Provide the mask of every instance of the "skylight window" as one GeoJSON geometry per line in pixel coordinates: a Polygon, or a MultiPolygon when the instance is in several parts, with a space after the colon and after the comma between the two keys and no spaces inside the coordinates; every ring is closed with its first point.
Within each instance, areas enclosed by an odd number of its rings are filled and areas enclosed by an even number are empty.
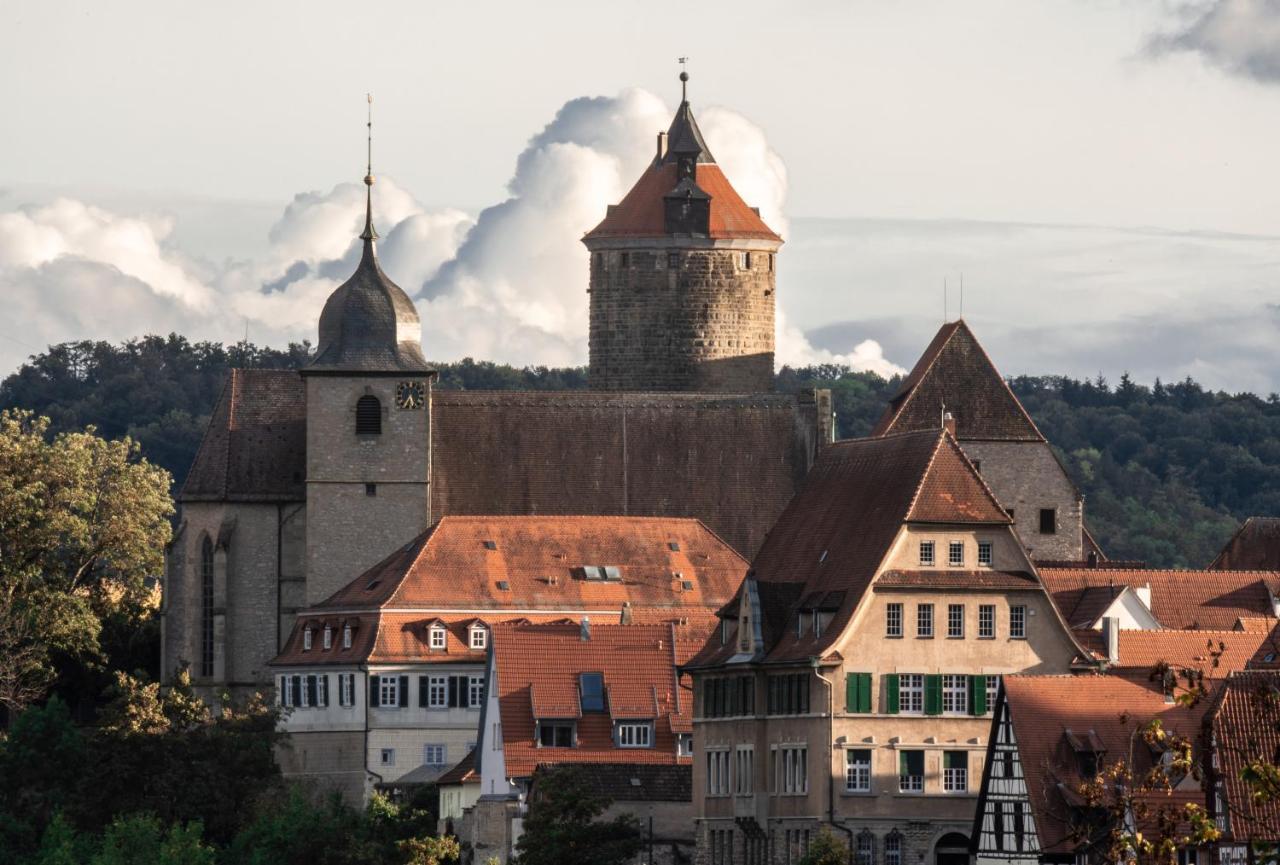
{"type": "Polygon", "coordinates": [[[588,672],[580,674],[580,692],[581,712],[586,713],[600,713],[605,711],[605,700],[603,678],[603,674],[599,672],[588,672]]]}
{"type": "Polygon", "coordinates": [[[505,580],[501,580],[496,582],[497,589],[501,591],[510,591],[510,582],[505,580]]]}
{"type": "Polygon", "coordinates": [[[497,545],[495,541],[491,540],[484,540],[483,545],[486,550],[497,550],[497,545]]]}

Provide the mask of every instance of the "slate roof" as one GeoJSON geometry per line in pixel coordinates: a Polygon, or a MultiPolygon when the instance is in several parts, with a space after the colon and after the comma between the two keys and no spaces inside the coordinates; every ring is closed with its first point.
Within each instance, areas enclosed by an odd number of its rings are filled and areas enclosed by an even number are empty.
{"type": "Polygon", "coordinates": [[[423,375],[432,371],[422,355],[420,321],[416,308],[409,296],[383,272],[377,260],[372,226],[367,224],[361,259],[353,275],[331,294],[324,305],[319,321],[319,337],[315,356],[302,370],[304,374],[328,372],[401,372],[423,375]]]}
{"type": "Polygon", "coordinates": [[[1218,571],[1131,569],[1101,566],[1094,568],[1056,568],[1039,566],[1039,574],[1065,619],[1077,625],[1095,611],[1099,614],[1113,587],[1127,586],[1138,588],[1150,584],[1152,591],[1152,613],[1166,629],[1201,628],[1230,631],[1241,617],[1274,617],[1270,587],[1280,584],[1280,573],[1269,571],[1218,571]]]}
{"type": "Polygon", "coordinates": [[[957,438],[961,440],[1041,441],[1045,439],[998,371],[964,320],[960,319],[943,325],[900,387],[872,432],[873,437],[899,432],[940,428],[944,408],[955,418],[957,438]]]}
{"type": "Polygon", "coordinates": [[[689,764],[689,758],[679,758],[670,716],[691,720],[693,696],[687,681],[680,686],[676,667],[693,653],[705,632],[693,635],[673,623],[658,625],[592,625],[589,640],[583,640],[579,625],[506,625],[495,628],[493,642],[494,662],[506,774],[511,777],[530,777],[537,766],[562,763],[689,764]],[[613,741],[613,720],[620,717],[654,719],[654,746],[650,748],[617,748],[613,741]],[[535,744],[536,719],[577,718],[577,746],[570,748],[541,748],[535,744]],[[584,714],[579,711],[578,682],[582,672],[602,672],[606,694],[606,712],[584,714]]]}
{"type": "MultiPolygon", "coordinates": [[[[1165,729],[1198,741],[1203,719],[1215,701],[1204,698],[1191,708],[1175,703],[1166,703],[1162,689],[1147,680],[1145,671],[1128,674],[1043,676],[1004,675],[1002,682],[1042,851],[1049,853],[1071,853],[1078,844],[1067,821],[1076,785],[1084,779],[1066,731],[1071,731],[1077,741],[1104,748],[1103,765],[1127,758],[1134,729],[1154,718],[1159,718],[1165,729]]],[[[1178,807],[1188,802],[1204,803],[1204,796],[1198,786],[1193,790],[1151,795],[1148,805],[1178,807]]],[[[1142,744],[1133,749],[1135,770],[1146,773],[1158,758],[1142,744]]]]}
{"type": "MultiPolygon", "coordinates": [[[[637,514],[700,518],[744,555],[752,555],[807,473],[818,447],[815,404],[782,394],[727,395],[631,393],[434,391],[432,397],[432,512],[436,515],[499,514],[637,514]]],[[[183,501],[305,501],[306,397],[302,378],[292,370],[232,370],[179,498],[183,501]]]]}
{"type": "MultiPolygon", "coordinates": [[[[823,654],[852,617],[904,523],[929,523],[1009,526],[1009,518],[951,436],[939,429],[836,442],[823,451],[799,494],[791,501],[752,563],[752,574],[759,586],[766,646],[765,662],[796,661],[823,654]],[[802,599],[835,591],[844,593],[839,610],[819,638],[809,629],[802,637],[784,626],[802,599]]],[[[721,663],[735,649],[712,638],[692,666],[721,663]]],[[[1019,586],[1039,591],[1039,583],[1017,579],[1019,586]]],[[[1006,581],[1007,576],[983,578],[1006,581]]],[[[889,582],[905,579],[895,575],[889,582]]]]}
{"type": "Polygon", "coordinates": [[[1241,777],[1241,772],[1252,759],[1260,760],[1265,764],[1274,764],[1280,751],[1280,701],[1280,673],[1254,671],[1233,674],[1226,682],[1218,708],[1213,717],[1213,730],[1218,744],[1219,777],[1224,788],[1229,820],[1228,833],[1240,840],[1251,837],[1271,840],[1280,838],[1280,802],[1254,803],[1249,786],[1241,777]]]}
{"type": "Polygon", "coordinates": [[[1254,517],[1247,519],[1224,547],[1208,568],[1216,570],[1280,570],[1280,517],[1254,517]]]}
{"type": "MultiPolygon", "coordinates": [[[[692,802],[692,763],[671,764],[593,763],[577,766],[577,777],[580,787],[586,792],[616,802],[692,802]]],[[[543,763],[535,770],[530,791],[530,799],[536,798],[539,777],[548,767],[543,763]]]]}

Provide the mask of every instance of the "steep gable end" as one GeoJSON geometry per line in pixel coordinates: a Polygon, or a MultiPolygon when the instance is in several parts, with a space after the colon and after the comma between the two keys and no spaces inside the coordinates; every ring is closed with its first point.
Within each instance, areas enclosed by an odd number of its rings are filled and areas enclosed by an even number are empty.
{"type": "Polygon", "coordinates": [[[871,434],[878,436],[894,433],[939,428],[944,409],[955,418],[956,436],[959,440],[1043,441],[1043,437],[964,321],[959,320],[943,325],[904,382],[871,434]]]}
{"type": "Polygon", "coordinates": [[[950,435],[946,435],[939,440],[937,449],[921,482],[906,518],[911,522],[946,523],[1010,523],[1009,517],[950,435]]]}

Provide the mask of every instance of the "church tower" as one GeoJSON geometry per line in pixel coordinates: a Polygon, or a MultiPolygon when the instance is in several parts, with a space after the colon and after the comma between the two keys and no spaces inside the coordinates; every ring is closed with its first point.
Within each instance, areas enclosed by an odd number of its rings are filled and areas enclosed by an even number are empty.
{"type": "Polygon", "coordinates": [[[701,134],[687,98],[687,73],[681,72],[682,101],[667,133],[659,134],[656,154],[649,167],[619,204],[610,206],[604,220],[582,238],[590,253],[589,386],[603,390],[756,392],[772,390],[774,353],[776,254],[783,240],[739,196],[717,164],[701,134]]]}
{"type": "Polygon", "coordinates": [[[434,374],[422,356],[420,319],[412,300],[384,274],[377,260],[371,210],[371,190],[374,180],[370,170],[364,179],[367,189],[362,257],[353,275],[330,295],[320,316],[318,347],[314,359],[300,371],[306,387],[306,603],[318,603],[426,529],[430,522],[430,387],[434,374]]]}

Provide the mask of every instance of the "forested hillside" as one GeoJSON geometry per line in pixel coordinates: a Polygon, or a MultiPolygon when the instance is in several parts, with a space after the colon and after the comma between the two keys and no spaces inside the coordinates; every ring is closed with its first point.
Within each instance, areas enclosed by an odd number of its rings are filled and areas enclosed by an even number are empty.
{"type": "MultiPolygon", "coordinates": [[[[1045,435],[1051,440],[1086,498],[1086,516],[1095,535],[1111,557],[1144,560],[1154,565],[1204,566],[1216,553],[1242,518],[1252,515],[1280,515],[1280,397],[1208,392],[1189,379],[1172,385],[1140,386],[1122,376],[1114,387],[1102,379],[1087,381],[1050,376],[1013,378],[1011,385],[1045,435]]],[[[308,356],[309,345],[293,345],[283,351],[242,344],[193,343],[173,335],[148,337],[119,345],[97,342],[65,343],[37,356],[0,384],[0,408],[18,405],[49,416],[58,431],[94,424],[109,438],[128,434],[138,440],[148,458],[169,470],[180,485],[200,439],[227,370],[232,367],[295,367],[308,356]]],[[[784,370],[776,378],[780,391],[818,386],[833,389],[840,437],[867,434],[898,383],[832,366],[784,370]]],[[[463,389],[574,389],[586,386],[584,369],[517,368],[470,360],[440,365],[439,387],[463,389]]]]}

